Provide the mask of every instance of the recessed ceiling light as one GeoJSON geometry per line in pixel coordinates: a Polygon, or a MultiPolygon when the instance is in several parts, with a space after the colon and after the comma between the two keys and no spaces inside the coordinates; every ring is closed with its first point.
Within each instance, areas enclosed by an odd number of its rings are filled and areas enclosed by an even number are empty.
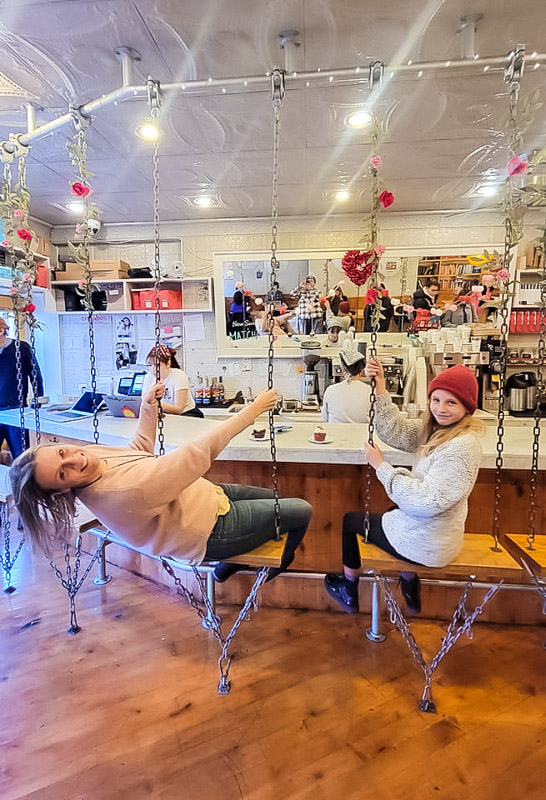
{"type": "Polygon", "coordinates": [[[477,188],[477,194],[484,196],[495,196],[498,192],[498,185],[483,185],[477,188]]]}
{"type": "Polygon", "coordinates": [[[156,122],[153,120],[145,120],[138,125],[135,130],[136,135],[140,138],[146,141],[156,141],[159,137],[159,129],[156,122]]]}
{"type": "Polygon", "coordinates": [[[362,128],[367,126],[371,124],[372,120],[372,116],[370,112],[366,110],[362,109],[352,113],[346,118],[345,122],[347,126],[354,128],[362,128]]]}
{"type": "Polygon", "coordinates": [[[201,195],[201,196],[196,197],[194,201],[196,205],[203,207],[208,207],[212,205],[213,201],[210,197],[205,195],[201,195]]]}
{"type": "Polygon", "coordinates": [[[71,212],[76,213],[82,213],[84,209],[84,204],[81,200],[76,200],[70,202],[65,205],[65,208],[71,212]]]}
{"type": "Polygon", "coordinates": [[[335,199],[340,201],[344,201],[349,199],[350,195],[350,192],[344,189],[340,190],[335,193],[335,199]]]}

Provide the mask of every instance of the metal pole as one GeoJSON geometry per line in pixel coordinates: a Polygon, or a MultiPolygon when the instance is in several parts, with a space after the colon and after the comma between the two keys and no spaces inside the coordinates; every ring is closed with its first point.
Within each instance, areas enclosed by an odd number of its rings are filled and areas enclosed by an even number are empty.
{"type": "Polygon", "coordinates": [[[97,576],[93,580],[94,585],[104,585],[110,582],[113,578],[107,573],[106,560],[106,546],[109,542],[105,539],[103,539],[100,550],[97,562],[98,570],[97,576]]]}
{"type": "Polygon", "coordinates": [[[385,641],[386,635],[382,633],[381,628],[380,601],[380,588],[378,580],[374,578],[372,584],[371,613],[371,625],[366,631],[366,637],[371,641],[379,643],[385,641]]]}

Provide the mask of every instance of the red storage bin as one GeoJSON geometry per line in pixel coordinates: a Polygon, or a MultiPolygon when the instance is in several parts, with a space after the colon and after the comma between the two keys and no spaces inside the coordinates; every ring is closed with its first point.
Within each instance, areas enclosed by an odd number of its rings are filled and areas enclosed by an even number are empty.
{"type": "MultiPolygon", "coordinates": [[[[132,298],[132,310],[155,311],[156,307],[156,294],[154,289],[143,289],[139,290],[132,290],[131,294],[132,298]]],[[[159,292],[159,306],[160,310],[175,309],[182,309],[182,293],[180,289],[161,289],[159,292]]]]}
{"type": "MultiPolygon", "coordinates": [[[[182,309],[182,293],[180,289],[176,290],[170,289],[162,289],[159,293],[159,301],[161,309],[182,309]]],[[[155,304],[155,297],[154,302],[155,304]]]]}
{"type": "Polygon", "coordinates": [[[133,310],[140,310],[141,306],[140,295],[140,290],[131,290],[131,306],[133,310]]]}

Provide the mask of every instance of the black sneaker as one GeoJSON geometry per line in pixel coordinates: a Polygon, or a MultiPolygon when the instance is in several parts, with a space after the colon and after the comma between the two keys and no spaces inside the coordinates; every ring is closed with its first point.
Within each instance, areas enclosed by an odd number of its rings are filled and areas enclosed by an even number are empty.
{"type": "Polygon", "coordinates": [[[419,577],[416,574],[413,578],[409,580],[401,576],[399,581],[402,594],[405,600],[407,611],[413,614],[419,614],[421,611],[421,586],[419,577]]]}
{"type": "Polygon", "coordinates": [[[348,613],[356,613],[359,611],[358,588],[358,581],[350,581],[342,575],[338,575],[333,573],[328,573],[325,577],[324,582],[327,593],[332,598],[348,613]]]}
{"type": "Polygon", "coordinates": [[[213,574],[214,581],[221,583],[226,581],[230,577],[237,572],[244,569],[246,570],[251,569],[248,565],[226,562],[220,562],[214,567],[213,574]]]}

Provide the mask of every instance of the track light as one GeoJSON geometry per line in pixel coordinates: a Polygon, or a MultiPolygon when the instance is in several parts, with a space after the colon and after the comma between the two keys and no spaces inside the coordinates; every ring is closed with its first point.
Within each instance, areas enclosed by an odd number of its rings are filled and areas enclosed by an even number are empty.
{"type": "Polygon", "coordinates": [[[135,130],[136,135],[143,140],[152,142],[158,140],[160,133],[159,128],[155,119],[153,118],[149,118],[139,123],[135,130]]]}

